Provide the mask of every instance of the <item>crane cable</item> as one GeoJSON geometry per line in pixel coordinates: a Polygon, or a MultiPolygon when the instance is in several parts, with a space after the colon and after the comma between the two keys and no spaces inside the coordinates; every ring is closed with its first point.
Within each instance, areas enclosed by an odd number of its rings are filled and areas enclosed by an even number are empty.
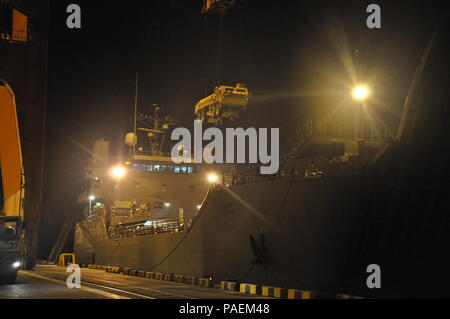
{"type": "Polygon", "coordinates": [[[189,235],[191,231],[194,227],[202,215],[205,209],[206,208],[204,208],[207,203],[209,199],[209,196],[211,192],[211,189],[209,189],[208,192],[205,197],[201,204],[200,210],[198,211],[196,216],[194,218],[191,225],[187,229],[185,232],[184,236],[180,240],[167,255],[163,258],[150,269],[150,271],[152,271],[165,262],[181,245],[189,235]]]}
{"type": "MultiPolygon", "coordinates": [[[[216,76],[216,83],[219,84],[221,83],[222,55],[223,39],[223,22],[225,13],[220,14],[218,30],[218,46],[217,53],[216,76]]],[[[241,81],[245,83],[245,59],[244,40],[244,36],[243,17],[241,4],[239,3],[238,7],[239,23],[240,42],[241,58],[241,81]]],[[[204,27],[204,86],[205,96],[208,95],[208,40],[207,38],[208,36],[207,15],[205,12],[204,27]]]]}
{"type": "Polygon", "coordinates": [[[238,9],[240,34],[240,39],[241,59],[241,79],[242,83],[245,83],[245,55],[244,40],[244,36],[243,17],[241,3],[242,2],[238,2],[238,9]]]}
{"type": "Polygon", "coordinates": [[[208,58],[208,37],[207,18],[207,14],[204,14],[204,50],[203,55],[204,53],[203,61],[204,59],[204,66],[203,64],[204,70],[204,96],[208,96],[208,62],[207,64],[208,58]]]}
{"type": "Polygon", "coordinates": [[[218,44],[217,63],[217,84],[220,84],[221,80],[221,71],[222,45],[222,40],[223,20],[224,14],[221,14],[219,20],[219,25],[218,44]]]}

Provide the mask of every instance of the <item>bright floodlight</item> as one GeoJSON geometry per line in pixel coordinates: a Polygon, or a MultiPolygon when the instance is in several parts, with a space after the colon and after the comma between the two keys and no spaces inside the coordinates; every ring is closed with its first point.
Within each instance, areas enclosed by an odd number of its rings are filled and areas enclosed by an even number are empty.
{"type": "Polygon", "coordinates": [[[218,182],[219,178],[217,174],[216,174],[213,173],[209,174],[207,178],[210,183],[214,183],[218,182]]]}
{"type": "Polygon", "coordinates": [[[124,177],[125,173],[125,168],[124,168],[121,166],[117,166],[112,169],[112,175],[116,178],[120,178],[124,177]]]}
{"type": "Polygon", "coordinates": [[[15,261],[17,262],[14,262],[12,266],[14,267],[12,268],[18,268],[22,265],[21,264],[19,261],[15,261]]]}
{"type": "Polygon", "coordinates": [[[353,89],[352,94],[355,100],[363,100],[367,98],[369,94],[369,91],[367,87],[363,85],[358,85],[360,86],[357,86],[353,89]]]}
{"type": "Polygon", "coordinates": [[[163,205],[166,207],[170,207],[172,205],[168,202],[167,202],[163,205]]]}
{"type": "Polygon", "coordinates": [[[91,201],[95,200],[95,196],[94,195],[90,195],[89,198],[90,202],[91,201]]]}

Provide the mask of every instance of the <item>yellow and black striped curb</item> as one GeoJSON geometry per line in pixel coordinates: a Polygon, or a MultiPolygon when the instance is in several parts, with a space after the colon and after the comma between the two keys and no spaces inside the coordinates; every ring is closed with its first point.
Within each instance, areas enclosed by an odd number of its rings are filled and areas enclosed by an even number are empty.
{"type": "Polygon", "coordinates": [[[261,291],[262,296],[271,297],[282,298],[286,298],[287,296],[287,290],[283,288],[266,286],[262,286],[261,291]]]}
{"type": "MultiPolygon", "coordinates": [[[[309,291],[294,289],[287,289],[278,287],[264,286],[246,283],[239,283],[235,281],[220,281],[220,289],[231,291],[237,291],[248,294],[279,298],[296,299],[365,299],[362,297],[344,294],[336,294],[313,291],[309,291]]],[[[204,287],[214,287],[214,282],[212,278],[200,278],[193,276],[188,276],[177,274],[158,272],[153,272],[139,271],[129,267],[122,267],[98,265],[88,264],[87,269],[101,270],[112,273],[117,273],[132,276],[137,276],[145,278],[175,282],[201,286],[204,287]]]]}
{"type": "Polygon", "coordinates": [[[288,299],[311,299],[311,292],[307,291],[298,290],[294,289],[288,289],[288,299]]]}
{"type": "Polygon", "coordinates": [[[113,267],[109,266],[106,268],[106,272],[115,273],[121,273],[123,271],[121,267],[113,267]]]}
{"type": "Polygon", "coordinates": [[[239,283],[237,282],[225,281],[221,281],[220,286],[221,289],[226,290],[233,291],[237,291],[239,287],[239,283]]]}
{"type": "Polygon", "coordinates": [[[173,274],[169,273],[165,273],[163,276],[163,280],[166,281],[172,281],[173,277],[173,274]]]}
{"type": "Polygon", "coordinates": [[[241,283],[240,286],[240,290],[238,290],[242,293],[255,294],[261,294],[261,286],[259,285],[243,283],[241,283]]]}
{"type": "Polygon", "coordinates": [[[197,282],[197,285],[204,287],[213,287],[213,283],[212,278],[199,278],[197,282]]]}
{"type": "Polygon", "coordinates": [[[163,280],[164,277],[164,273],[159,272],[154,274],[154,278],[153,279],[159,280],[163,280]]]}
{"type": "Polygon", "coordinates": [[[129,275],[132,276],[138,276],[138,271],[133,269],[129,271],[129,275]]]}
{"type": "Polygon", "coordinates": [[[193,276],[186,276],[185,275],[184,280],[183,282],[189,284],[195,285],[197,282],[197,277],[193,276]]]}
{"type": "Polygon", "coordinates": [[[122,274],[126,275],[130,275],[130,273],[132,270],[132,268],[127,267],[123,268],[122,273],[122,274]]]}

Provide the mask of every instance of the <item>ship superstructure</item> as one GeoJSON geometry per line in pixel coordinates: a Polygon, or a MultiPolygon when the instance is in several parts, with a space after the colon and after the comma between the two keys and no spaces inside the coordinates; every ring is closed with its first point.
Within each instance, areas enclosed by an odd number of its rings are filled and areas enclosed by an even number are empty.
{"type": "Polygon", "coordinates": [[[183,228],[185,222],[189,223],[198,211],[210,185],[207,180],[207,172],[200,165],[193,163],[174,164],[171,155],[163,146],[166,133],[174,120],[169,116],[159,116],[160,106],[154,105],[151,115],[139,115],[140,121],[150,125],[136,129],[148,137],[149,141],[149,147],[137,146],[137,135],[130,133],[126,136],[125,142],[129,148],[128,155],[124,159],[111,160],[109,156],[109,142],[104,140],[95,141],[94,154],[86,178],[88,182],[87,189],[81,196],[81,200],[89,201],[88,208],[85,213],[87,219],[97,216],[104,217],[108,233],[113,237],[129,233],[129,229],[145,231],[156,225],[170,225],[171,230],[183,228]]]}

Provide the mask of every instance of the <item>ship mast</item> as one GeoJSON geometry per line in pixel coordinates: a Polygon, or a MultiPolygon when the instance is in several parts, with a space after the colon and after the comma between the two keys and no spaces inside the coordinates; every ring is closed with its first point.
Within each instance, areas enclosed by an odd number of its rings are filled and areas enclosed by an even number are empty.
{"type": "MultiPolygon", "coordinates": [[[[134,114],[134,118],[133,131],[135,137],[137,134],[137,112],[138,94],[138,74],[136,71],[135,89],[135,95],[134,114]]],[[[136,155],[136,143],[134,143],[133,148],[133,156],[136,155]]]]}

